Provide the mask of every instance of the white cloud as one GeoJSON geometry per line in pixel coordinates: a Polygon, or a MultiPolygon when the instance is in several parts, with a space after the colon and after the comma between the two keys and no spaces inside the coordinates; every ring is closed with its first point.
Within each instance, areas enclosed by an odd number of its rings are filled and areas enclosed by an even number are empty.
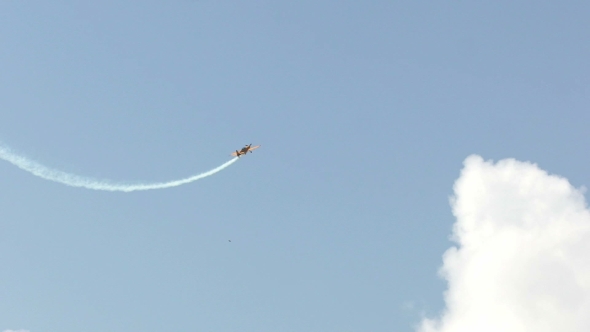
{"type": "Polygon", "coordinates": [[[448,282],[448,289],[445,293],[446,308],[439,319],[423,319],[417,330],[421,332],[508,332],[517,331],[556,332],[590,331],[590,213],[587,208],[582,190],[572,187],[566,179],[547,173],[533,164],[509,159],[493,163],[484,161],[480,156],[469,156],[464,163],[464,168],[455,184],[452,205],[456,221],[453,232],[453,240],[459,245],[444,252],[441,274],[448,282]]]}

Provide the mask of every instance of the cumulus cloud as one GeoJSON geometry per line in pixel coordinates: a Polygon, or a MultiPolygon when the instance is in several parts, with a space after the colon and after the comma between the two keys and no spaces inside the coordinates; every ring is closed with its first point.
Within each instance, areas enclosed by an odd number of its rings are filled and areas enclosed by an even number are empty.
{"type": "Polygon", "coordinates": [[[590,331],[590,214],[586,205],[583,189],[576,189],[564,178],[546,173],[534,164],[508,159],[494,163],[477,156],[470,156],[465,160],[462,172],[454,187],[454,195],[451,202],[456,221],[452,238],[458,245],[444,252],[441,275],[449,284],[444,296],[446,307],[439,318],[422,320],[417,332],[491,332],[504,331],[567,332],[590,331]]]}

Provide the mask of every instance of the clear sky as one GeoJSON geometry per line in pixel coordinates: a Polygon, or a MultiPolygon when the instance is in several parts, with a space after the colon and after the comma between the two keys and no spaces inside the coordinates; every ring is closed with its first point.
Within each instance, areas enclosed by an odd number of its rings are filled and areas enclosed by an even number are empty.
{"type": "Polygon", "coordinates": [[[0,11],[0,141],[17,152],[53,168],[85,176],[122,182],[173,180],[204,172],[230,160],[230,153],[248,143],[261,144],[261,148],[213,176],[180,187],[142,192],[116,193],[74,188],[37,178],[4,161],[0,163],[0,330],[80,332],[182,331],[414,331],[425,317],[438,317],[445,308],[446,281],[438,275],[455,221],[449,199],[468,155],[480,154],[485,160],[511,158],[536,163],[544,170],[567,177],[574,187],[589,186],[590,24],[589,1],[315,1],[29,1],[1,0],[0,11]]]}

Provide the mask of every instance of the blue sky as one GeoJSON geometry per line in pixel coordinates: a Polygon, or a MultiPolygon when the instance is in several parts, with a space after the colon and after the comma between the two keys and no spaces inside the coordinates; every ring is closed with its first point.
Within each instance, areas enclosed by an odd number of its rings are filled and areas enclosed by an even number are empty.
{"type": "Polygon", "coordinates": [[[495,2],[491,3],[406,1],[103,1],[99,3],[0,1],[0,140],[14,150],[55,169],[113,181],[166,181],[199,173],[229,161],[231,151],[251,142],[263,147],[214,176],[181,187],[146,192],[110,193],[68,187],[32,176],[3,161],[0,170],[0,329],[24,329],[34,332],[195,330],[200,331],[413,331],[424,315],[435,316],[444,309],[443,294],[447,284],[437,276],[455,219],[448,201],[465,159],[474,152],[486,159],[514,158],[536,163],[550,172],[566,176],[576,188],[590,183],[587,152],[590,92],[590,4],[584,1],[495,2]]]}

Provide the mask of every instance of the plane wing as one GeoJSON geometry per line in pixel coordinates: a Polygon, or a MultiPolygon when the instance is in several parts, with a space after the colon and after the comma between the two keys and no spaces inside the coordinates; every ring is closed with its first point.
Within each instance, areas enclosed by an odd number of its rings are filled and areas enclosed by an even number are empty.
{"type": "Polygon", "coordinates": [[[254,150],[260,147],[260,145],[258,145],[256,146],[250,147],[249,150],[250,151],[254,150]]]}

